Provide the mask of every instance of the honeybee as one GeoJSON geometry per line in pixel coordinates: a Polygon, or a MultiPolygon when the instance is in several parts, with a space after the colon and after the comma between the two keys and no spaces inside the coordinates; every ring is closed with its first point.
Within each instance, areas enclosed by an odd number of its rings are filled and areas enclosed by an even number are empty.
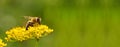
{"type": "Polygon", "coordinates": [[[28,30],[29,26],[32,26],[37,23],[37,24],[41,24],[41,18],[39,17],[35,17],[27,16],[23,16],[27,19],[28,19],[27,23],[26,24],[26,30],[28,30]]]}

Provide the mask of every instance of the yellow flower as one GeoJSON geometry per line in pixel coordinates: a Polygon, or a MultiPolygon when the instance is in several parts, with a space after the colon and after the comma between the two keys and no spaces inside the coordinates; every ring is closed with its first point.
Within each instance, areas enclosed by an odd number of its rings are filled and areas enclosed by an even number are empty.
{"type": "Polygon", "coordinates": [[[29,27],[28,30],[25,30],[25,27],[19,27],[13,28],[7,31],[6,30],[7,37],[5,39],[8,41],[13,40],[20,41],[24,41],[25,40],[37,38],[38,39],[41,37],[45,36],[51,33],[52,31],[53,33],[53,29],[49,29],[48,26],[44,25],[39,25],[37,24],[32,27],[29,27]]]}
{"type": "Polygon", "coordinates": [[[32,36],[33,34],[33,37],[39,39],[39,38],[49,34],[49,33],[53,32],[53,29],[49,29],[48,26],[44,25],[36,25],[38,26],[31,27],[27,30],[31,33],[32,36]]]}
{"type": "Polygon", "coordinates": [[[8,41],[13,40],[21,41],[26,40],[30,38],[31,37],[27,35],[30,33],[26,31],[24,27],[17,27],[15,28],[11,28],[13,29],[9,30],[6,32],[7,36],[5,39],[8,41]]]}
{"type": "Polygon", "coordinates": [[[0,47],[3,47],[7,45],[7,43],[6,45],[3,41],[2,43],[2,39],[0,39],[0,47]]]}

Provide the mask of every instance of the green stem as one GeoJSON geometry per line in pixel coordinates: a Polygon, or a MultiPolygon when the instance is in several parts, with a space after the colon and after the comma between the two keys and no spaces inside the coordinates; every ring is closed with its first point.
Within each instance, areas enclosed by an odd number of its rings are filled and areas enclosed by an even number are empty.
{"type": "Polygon", "coordinates": [[[22,47],[22,42],[19,42],[20,46],[19,44],[19,47],[22,47]]]}
{"type": "Polygon", "coordinates": [[[39,42],[38,44],[39,40],[36,39],[36,46],[34,47],[39,47],[39,42]]]}

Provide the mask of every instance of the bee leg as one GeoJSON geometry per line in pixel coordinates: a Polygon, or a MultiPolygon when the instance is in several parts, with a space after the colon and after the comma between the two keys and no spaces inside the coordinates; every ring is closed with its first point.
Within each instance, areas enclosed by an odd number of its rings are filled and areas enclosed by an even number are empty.
{"type": "Polygon", "coordinates": [[[34,23],[30,22],[29,21],[26,25],[26,30],[28,30],[29,26],[33,26],[34,23]]]}
{"type": "Polygon", "coordinates": [[[40,20],[39,22],[38,20],[38,24],[41,24],[40,20]]]}

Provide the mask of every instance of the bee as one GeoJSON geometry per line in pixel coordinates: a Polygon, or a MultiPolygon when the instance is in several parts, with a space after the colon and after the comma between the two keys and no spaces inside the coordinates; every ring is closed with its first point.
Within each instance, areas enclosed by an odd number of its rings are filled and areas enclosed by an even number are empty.
{"type": "Polygon", "coordinates": [[[28,19],[27,23],[26,24],[26,29],[27,31],[29,27],[32,26],[33,28],[33,25],[37,23],[37,24],[41,24],[41,18],[39,17],[35,17],[27,16],[23,16],[27,19],[28,19]]]}

